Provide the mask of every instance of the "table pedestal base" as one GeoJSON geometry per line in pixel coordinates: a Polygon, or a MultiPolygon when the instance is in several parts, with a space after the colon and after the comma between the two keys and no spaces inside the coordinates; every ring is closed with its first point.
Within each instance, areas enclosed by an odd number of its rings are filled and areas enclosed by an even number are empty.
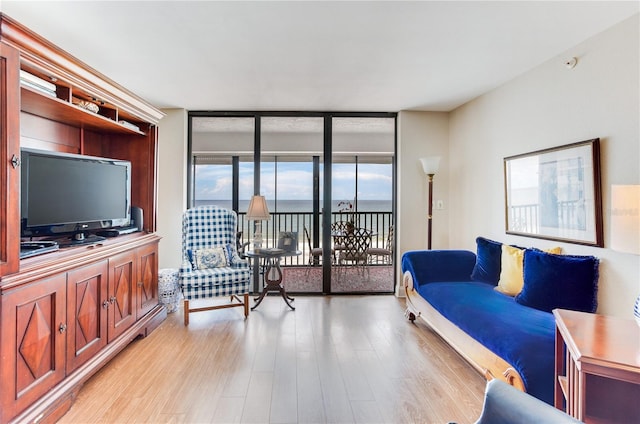
{"type": "Polygon", "coordinates": [[[257,303],[250,309],[253,310],[258,307],[268,292],[279,292],[286,304],[294,311],[295,307],[291,305],[290,301],[296,300],[288,295],[283,285],[283,274],[280,265],[280,257],[266,257],[267,266],[264,275],[264,286],[261,294],[253,300],[257,303]],[[270,278],[272,273],[274,278],[270,278]]]}

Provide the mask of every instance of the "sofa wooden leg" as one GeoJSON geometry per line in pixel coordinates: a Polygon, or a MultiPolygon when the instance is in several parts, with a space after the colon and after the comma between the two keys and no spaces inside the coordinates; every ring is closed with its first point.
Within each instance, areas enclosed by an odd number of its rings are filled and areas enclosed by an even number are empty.
{"type": "Polygon", "coordinates": [[[183,310],[184,316],[184,324],[186,327],[189,323],[189,301],[185,299],[184,302],[184,306],[183,310]]]}

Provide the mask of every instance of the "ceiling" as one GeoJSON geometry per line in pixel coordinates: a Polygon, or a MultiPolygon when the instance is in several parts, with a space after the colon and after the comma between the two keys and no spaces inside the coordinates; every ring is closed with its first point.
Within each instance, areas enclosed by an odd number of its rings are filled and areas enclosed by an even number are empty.
{"type": "Polygon", "coordinates": [[[638,1],[536,1],[532,2],[508,1],[414,1],[251,2],[175,1],[48,1],[44,2],[0,0],[2,11],[160,108],[183,108],[189,110],[298,111],[385,111],[414,110],[448,111],[561,54],[568,54],[573,46],[638,12],[640,8],[638,1]]]}

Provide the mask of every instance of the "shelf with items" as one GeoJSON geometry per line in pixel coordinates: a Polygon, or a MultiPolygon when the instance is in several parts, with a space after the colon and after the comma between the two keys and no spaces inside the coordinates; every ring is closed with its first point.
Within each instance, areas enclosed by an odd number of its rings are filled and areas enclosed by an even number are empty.
{"type": "Polygon", "coordinates": [[[82,128],[119,133],[145,135],[144,132],[126,126],[114,120],[87,110],[81,107],[60,99],[46,96],[26,87],[21,87],[21,110],[25,112],[59,122],[82,128]]]}
{"type": "Polygon", "coordinates": [[[53,76],[26,64],[21,64],[21,109],[26,112],[59,122],[93,130],[143,135],[144,122],[132,115],[120,110],[117,106],[100,99],[93,94],[74,86],[60,78],[53,76]]]}

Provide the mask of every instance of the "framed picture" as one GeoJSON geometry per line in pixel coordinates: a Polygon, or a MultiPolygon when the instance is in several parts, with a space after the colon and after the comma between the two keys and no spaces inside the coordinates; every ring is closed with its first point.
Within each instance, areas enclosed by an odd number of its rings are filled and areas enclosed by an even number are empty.
{"type": "Polygon", "coordinates": [[[504,158],[506,221],[506,233],[552,240],[603,247],[602,201],[601,196],[599,138],[557,147],[504,158]]]}
{"type": "Polygon", "coordinates": [[[298,242],[297,232],[281,231],[279,234],[277,246],[278,248],[283,250],[286,252],[294,252],[297,250],[298,242]]]}

